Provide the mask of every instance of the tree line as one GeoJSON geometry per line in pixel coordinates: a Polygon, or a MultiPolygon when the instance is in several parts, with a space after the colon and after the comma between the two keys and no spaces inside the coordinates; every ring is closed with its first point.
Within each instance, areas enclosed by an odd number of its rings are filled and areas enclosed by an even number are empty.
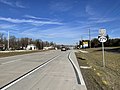
{"type": "MultiPolygon", "coordinates": [[[[9,48],[13,50],[21,50],[26,48],[28,46],[26,45],[32,44],[36,45],[36,46],[39,50],[42,49],[43,49],[43,47],[55,46],[56,44],[53,42],[43,41],[40,39],[36,39],[34,40],[31,38],[26,37],[22,38],[17,38],[14,36],[10,36],[9,39],[9,48]]],[[[0,34],[0,45],[4,45],[5,50],[8,49],[8,38],[3,35],[5,34],[1,33],[0,34]]]]}
{"type": "MultiPolygon", "coordinates": [[[[104,44],[105,47],[113,47],[120,46],[120,38],[118,38],[110,39],[108,35],[106,36],[107,40],[104,44]]],[[[101,46],[102,43],[98,41],[98,38],[95,38],[91,40],[91,47],[101,47],[102,45],[101,46]]]]}
{"type": "MultiPolygon", "coordinates": [[[[120,46],[120,38],[118,38],[110,39],[108,35],[106,36],[107,40],[104,44],[105,47],[113,47],[120,46]]],[[[91,41],[91,46],[92,48],[97,47],[101,47],[102,45],[102,43],[97,39],[99,38],[93,38],[91,41]]],[[[88,47],[90,47],[90,40],[83,40],[78,42],[80,43],[78,44],[77,45],[75,48],[80,48],[81,45],[83,45],[83,42],[88,42],[88,47]]]]}

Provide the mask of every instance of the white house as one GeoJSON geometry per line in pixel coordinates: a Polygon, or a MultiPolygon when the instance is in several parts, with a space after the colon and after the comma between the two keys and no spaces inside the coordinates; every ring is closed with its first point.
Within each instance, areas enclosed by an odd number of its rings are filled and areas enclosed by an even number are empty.
{"type": "Polygon", "coordinates": [[[26,50],[36,50],[37,48],[34,44],[30,44],[29,46],[28,44],[26,50]]]}

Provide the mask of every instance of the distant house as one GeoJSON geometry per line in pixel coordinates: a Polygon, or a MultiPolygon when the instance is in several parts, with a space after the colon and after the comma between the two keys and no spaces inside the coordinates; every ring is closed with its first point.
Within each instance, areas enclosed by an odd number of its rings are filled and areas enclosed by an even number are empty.
{"type": "Polygon", "coordinates": [[[29,46],[28,44],[26,50],[37,50],[37,48],[34,44],[30,44],[29,46]]]}
{"type": "Polygon", "coordinates": [[[0,44],[0,51],[5,50],[5,45],[4,44],[0,44]]]}

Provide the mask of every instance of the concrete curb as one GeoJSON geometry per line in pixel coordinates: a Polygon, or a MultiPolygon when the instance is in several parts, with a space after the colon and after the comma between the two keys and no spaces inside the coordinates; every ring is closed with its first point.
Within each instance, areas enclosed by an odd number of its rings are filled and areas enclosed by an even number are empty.
{"type": "Polygon", "coordinates": [[[77,72],[78,76],[80,80],[81,85],[84,85],[85,86],[85,90],[87,90],[86,85],[84,81],[83,77],[80,70],[76,57],[74,52],[70,52],[69,57],[70,60],[77,72]]]}

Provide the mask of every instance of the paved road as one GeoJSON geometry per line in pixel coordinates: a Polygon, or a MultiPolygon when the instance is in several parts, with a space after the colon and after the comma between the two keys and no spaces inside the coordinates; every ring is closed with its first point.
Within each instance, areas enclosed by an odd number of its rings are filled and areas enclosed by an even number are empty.
{"type": "MultiPolygon", "coordinates": [[[[53,49],[53,51],[41,52],[29,54],[16,56],[9,57],[0,59],[0,87],[1,87],[9,83],[10,81],[11,83],[5,87],[5,89],[10,90],[84,90],[85,86],[80,84],[78,84],[78,81],[76,77],[77,77],[74,69],[73,66],[68,58],[68,55],[70,51],[64,52],[62,52],[58,50],[54,51],[53,49]],[[26,73],[30,71],[32,72],[30,73],[26,73]],[[20,76],[25,75],[22,77],[20,76]],[[37,68],[34,67],[39,67],[37,68]],[[16,81],[14,81],[15,79],[16,81]],[[12,82],[13,80],[14,82],[12,82]],[[31,71],[32,70],[34,71],[31,71]],[[21,78],[18,78],[19,77],[21,78]],[[17,80],[16,79],[17,77],[17,80]]],[[[2,89],[4,90],[4,88],[2,89]]]]}

